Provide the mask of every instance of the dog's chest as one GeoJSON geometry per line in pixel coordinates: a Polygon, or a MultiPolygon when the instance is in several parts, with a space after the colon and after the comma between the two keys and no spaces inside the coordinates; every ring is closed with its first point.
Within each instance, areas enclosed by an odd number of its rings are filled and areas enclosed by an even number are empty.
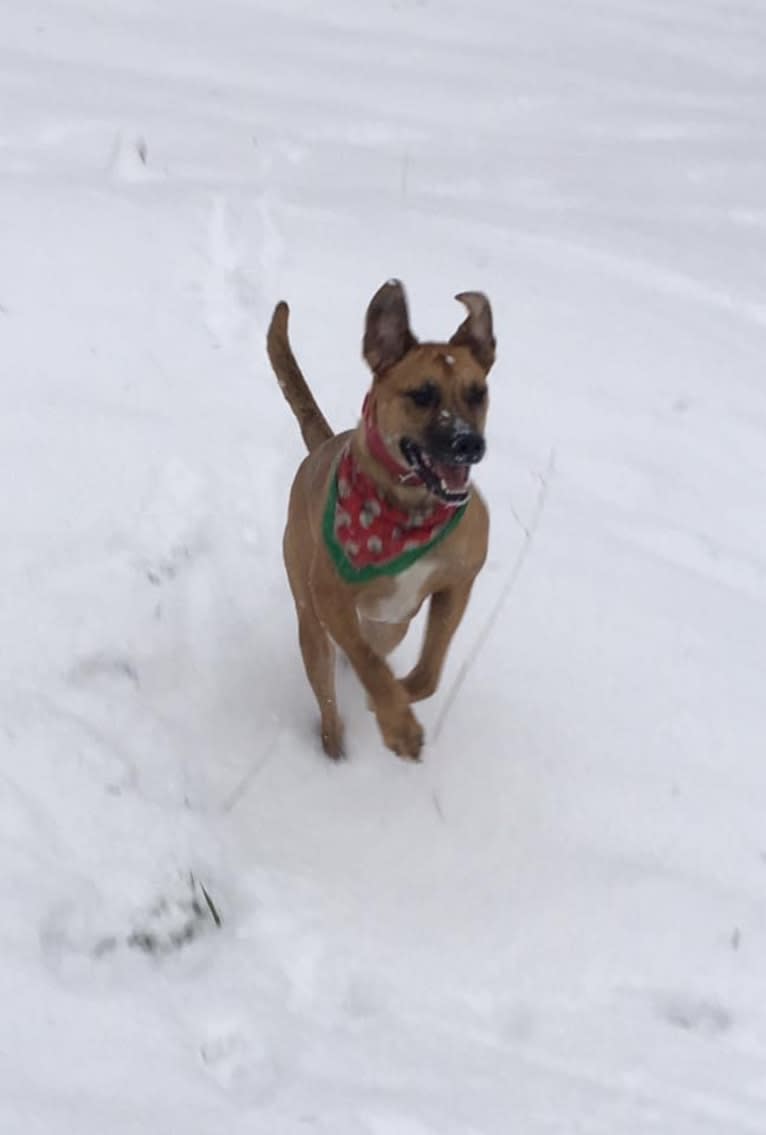
{"type": "Polygon", "coordinates": [[[375,622],[392,623],[401,623],[411,618],[417,611],[428,592],[427,585],[437,566],[430,557],[425,557],[393,578],[393,590],[383,596],[374,596],[363,593],[357,598],[357,610],[360,615],[375,622]]]}

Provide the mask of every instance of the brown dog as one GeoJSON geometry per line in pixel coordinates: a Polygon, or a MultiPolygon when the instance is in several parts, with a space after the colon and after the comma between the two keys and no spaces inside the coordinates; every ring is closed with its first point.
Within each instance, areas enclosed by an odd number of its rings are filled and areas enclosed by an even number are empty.
{"type": "Polygon", "coordinates": [[[343,755],[343,727],[336,702],[334,665],[335,643],[344,651],[365,688],[386,745],[401,757],[419,758],[424,733],[409,705],[435,693],[448,647],[465,610],[475,578],[486,558],[489,514],[481,497],[469,483],[470,467],[483,457],[487,394],[486,377],[496,358],[490,304],[482,293],[468,292],[457,296],[469,313],[448,343],[419,343],[411,332],[403,285],[394,280],[383,285],[372,299],[367,312],[362,352],[374,376],[357,429],[335,436],[319,409],[289,346],[287,303],[276,305],[267,338],[268,354],[283,392],[295,414],[309,453],[299,468],[292,487],[284,544],[285,563],[297,610],[300,641],[306,672],[319,704],[323,747],[334,759],[343,755]],[[405,636],[411,619],[430,596],[430,608],[420,660],[404,679],[397,680],[384,658],[405,636]]]}

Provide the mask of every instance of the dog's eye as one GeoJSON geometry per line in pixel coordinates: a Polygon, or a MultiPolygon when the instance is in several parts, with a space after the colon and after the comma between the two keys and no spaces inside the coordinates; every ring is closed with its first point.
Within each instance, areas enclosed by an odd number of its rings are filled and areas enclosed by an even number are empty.
{"type": "Polygon", "coordinates": [[[407,391],[407,395],[413,402],[417,406],[421,408],[433,407],[438,405],[440,399],[439,390],[435,383],[428,382],[420,387],[407,391]]]}
{"type": "Polygon", "coordinates": [[[486,385],[473,384],[468,390],[465,396],[466,403],[472,407],[478,407],[485,401],[487,393],[486,385]]]}

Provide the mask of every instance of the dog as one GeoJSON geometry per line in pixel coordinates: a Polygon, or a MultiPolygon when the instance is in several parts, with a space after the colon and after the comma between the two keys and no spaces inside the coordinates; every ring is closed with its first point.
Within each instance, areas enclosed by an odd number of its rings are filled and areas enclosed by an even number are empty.
{"type": "Polygon", "coordinates": [[[402,758],[418,760],[425,736],[410,704],[431,696],[437,688],[448,647],[466,609],[474,582],[486,559],[489,523],[487,505],[470,481],[471,468],[484,457],[488,400],[487,377],[496,359],[491,304],[480,291],[456,295],[468,314],[447,342],[419,342],[411,331],[405,291],[398,280],[389,280],[375,293],[367,309],[362,352],[373,376],[357,429],[335,435],[316,403],[292,351],[288,335],[289,306],[282,300],[275,308],[267,335],[267,352],[281,388],[296,417],[308,452],[293,481],[283,544],[284,560],[298,618],[300,646],[307,675],[319,706],[322,744],[329,758],[344,756],[344,731],[335,691],[335,646],[346,654],[365,690],[386,746],[402,758]],[[430,602],[420,659],[404,679],[397,680],[386,660],[427,598],[430,602]]]}

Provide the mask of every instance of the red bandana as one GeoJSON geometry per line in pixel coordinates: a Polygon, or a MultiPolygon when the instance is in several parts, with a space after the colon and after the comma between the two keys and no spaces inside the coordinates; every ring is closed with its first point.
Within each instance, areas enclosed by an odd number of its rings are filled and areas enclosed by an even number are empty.
{"type": "Polygon", "coordinates": [[[331,556],[341,576],[349,582],[362,582],[381,575],[394,575],[404,570],[442,540],[461,518],[466,506],[455,507],[434,498],[433,503],[420,510],[407,511],[386,500],[376,483],[359,467],[348,444],[343,451],[331,480],[324,520],[324,538],[331,556]]]}

